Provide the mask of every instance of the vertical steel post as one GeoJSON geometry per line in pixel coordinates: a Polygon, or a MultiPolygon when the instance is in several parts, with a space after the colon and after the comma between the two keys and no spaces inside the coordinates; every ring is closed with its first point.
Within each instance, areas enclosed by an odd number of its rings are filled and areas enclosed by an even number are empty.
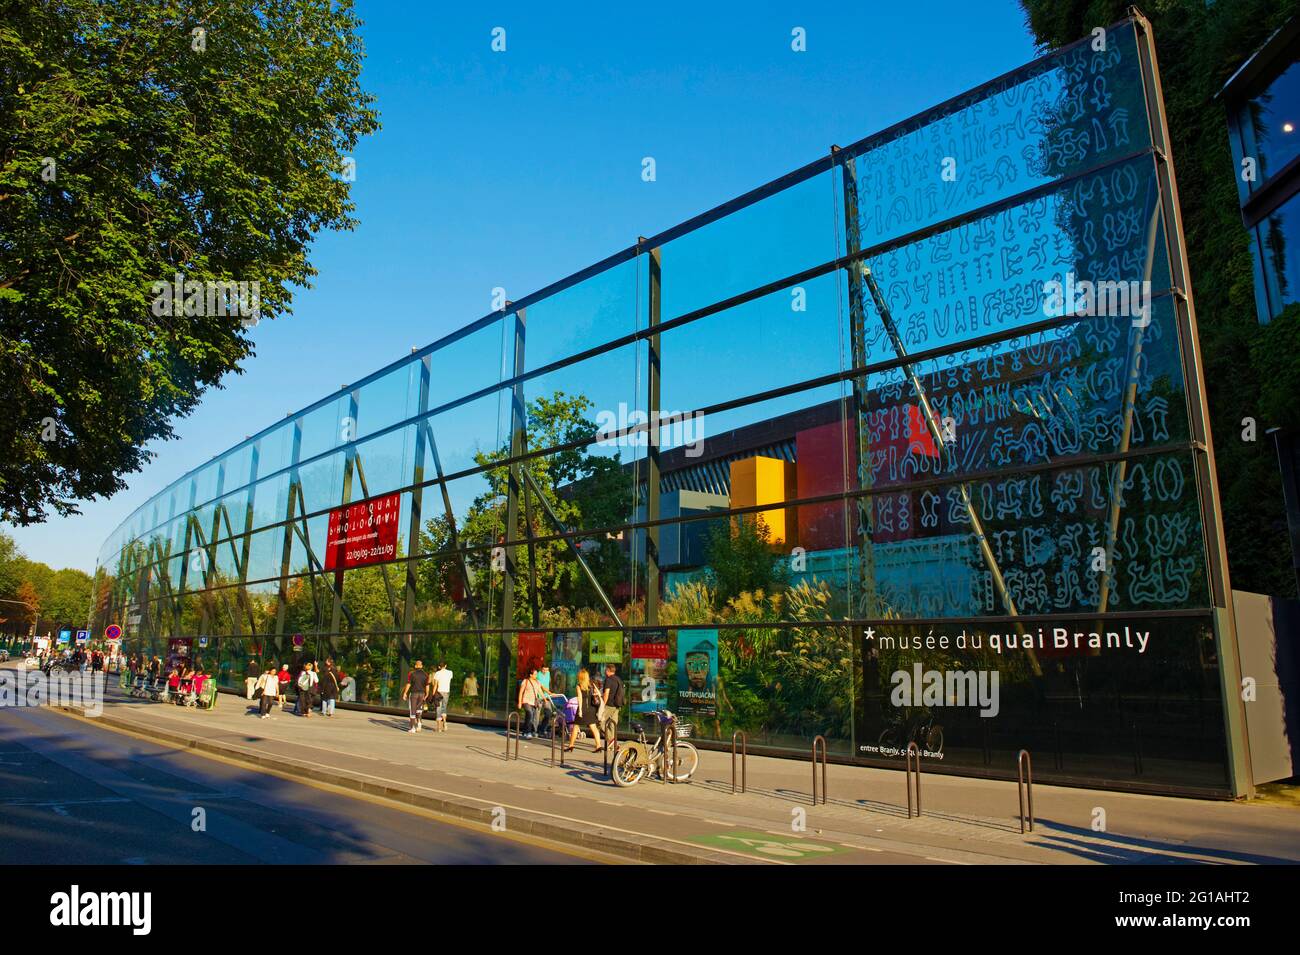
{"type": "MultiPolygon", "coordinates": [[[[503,541],[505,548],[505,566],[502,599],[502,627],[498,665],[499,683],[508,706],[510,687],[509,671],[511,658],[510,641],[514,624],[514,603],[517,574],[515,539],[518,535],[518,519],[520,488],[517,465],[511,462],[507,468],[507,494],[506,517],[503,541]]],[[[526,448],[526,407],[523,381],[516,381],[511,393],[509,456],[512,461],[524,453],[526,448]]],[[[525,310],[514,311],[513,360],[512,377],[518,379],[525,371],[526,319],[525,310]]]]}
{"type": "MultiPolygon", "coordinates": [[[[843,182],[846,254],[846,274],[849,304],[850,361],[853,368],[861,368],[867,364],[865,325],[865,296],[860,264],[854,257],[861,252],[861,231],[858,210],[858,191],[854,156],[844,156],[837,146],[831,152],[839,159],[843,182]]],[[[859,593],[856,608],[856,615],[867,620],[881,618],[882,612],[877,591],[874,553],[874,498],[862,492],[856,499],[856,527],[859,593]]],[[[852,378],[852,399],[849,409],[854,421],[852,432],[856,438],[856,490],[868,492],[874,484],[870,458],[869,393],[865,375],[852,378]]]]}
{"type": "MultiPolygon", "coordinates": [[[[278,639],[283,637],[286,619],[288,579],[290,575],[295,511],[300,483],[298,464],[301,455],[302,437],[302,424],[299,418],[293,422],[293,429],[291,442],[289,478],[279,580],[275,634],[278,639]]],[[[263,647],[263,658],[266,655],[263,647]]]]}
{"type": "MultiPolygon", "coordinates": [[[[407,553],[402,622],[403,637],[407,642],[408,653],[402,660],[402,670],[406,669],[410,654],[410,643],[412,639],[417,589],[417,571],[420,553],[420,536],[422,516],[422,501],[426,447],[425,435],[427,423],[422,419],[428,409],[431,373],[431,356],[426,355],[418,364],[417,400],[415,437],[411,481],[413,488],[411,494],[406,553],[407,553]]],[[[399,679],[404,685],[406,678],[406,672],[400,672],[399,679]]]]}
{"type": "MultiPolygon", "coordinates": [[[[646,520],[652,522],[660,518],[660,434],[661,370],[660,335],[656,332],[648,337],[647,370],[647,415],[648,419],[646,520]]],[[[652,523],[645,531],[646,551],[646,601],[645,621],[648,626],[657,626],[660,598],[660,578],[659,555],[660,527],[652,523]]],[[[649,251],[649,297],[648,324],[651,329],[657,328],[661,320],[661,250],[656,248],[649,251]]]]}

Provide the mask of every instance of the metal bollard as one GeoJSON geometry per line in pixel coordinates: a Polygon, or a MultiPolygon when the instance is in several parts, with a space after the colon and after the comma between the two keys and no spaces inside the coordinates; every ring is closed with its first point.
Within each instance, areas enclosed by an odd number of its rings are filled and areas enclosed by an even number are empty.
{"type": "Polygon", "coordinates": [[[553,718],[551,726],[551,738],[550,755],[552,768],[556,767],[556,754],[557,732],[560,750],[559,763],[560,767],[564,767],[564,733],[561,721],[557,718],[553,718]]]}
{"type": "Polygon", "coordinates": [[[513,736],[515,743],[515,760],[519,758],[520,737],[521,733],[522,719],[521,715],[516,711],[508,714],[506,721],[506,750],[504,758],[508,761],[510,758],[510,743],[512,736],[512,723],[514,727],[513,736]]]}
{"type": "Polygon", "coordinates": [[[1017,757],[1018,768],[1018,795],[1021,831],[1023,835],[1027,831],[1032,832],[1034,825],[1034,816],[1032,798],[1032,761],[1028,750],[1021,749],[1017,757]],[[1028,828],[1026,831],[1026,802],[1028,809],[1028,828]]]}
{"type": "Polygon", "coordinates": [[[747,779],[747,733],[738,730],[733,733],[732,748],[732,794],[736,794],[736,771],[737,739],[740,743],[741,765],[741,778],[740,792],[745,794],[747,779]]]}
{"type": "Polygon", "coordinates": [[[813,801],[814,806],[818,803],[817,769],[818,747],[820,742],[822,774],[820,797],[821,804],[825,804],[827,799],[827,775],[826,742],[824,736],[819,735],[814,738],[812,745],[813,801]]]}
{"type": "Polygon", "coordinates": [[[919,749],[915,742],[909,742],[906,752],[906,774],[908,818],[913,818],[913,785],[915,789],[915,817],[919,819],[922,814],[921,793],[921,758],[919,749]],[[915,755],[915,768],[913,768],[913,755],[915,755]],[[913,772],[915,772],[915,781],[913,784],[913,772]]]}

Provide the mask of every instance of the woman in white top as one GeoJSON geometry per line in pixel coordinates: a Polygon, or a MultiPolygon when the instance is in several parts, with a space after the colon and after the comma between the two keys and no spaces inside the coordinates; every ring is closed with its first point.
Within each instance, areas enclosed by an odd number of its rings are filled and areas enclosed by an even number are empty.
{"type": "Polygon", "coordinates": [[[279,693],[279,679],[274,667],[267,667],[264,673],[258,678],[255,690],[255,695],[260,690],[259,709],[261,719],[270,719],[270,710],[279,693]]]}

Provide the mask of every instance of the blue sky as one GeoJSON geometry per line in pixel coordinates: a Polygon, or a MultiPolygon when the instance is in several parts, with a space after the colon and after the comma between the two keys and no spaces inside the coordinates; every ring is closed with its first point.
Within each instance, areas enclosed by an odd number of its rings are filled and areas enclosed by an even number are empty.
{"type": "Polygon", "coordinates": [[[1021,10],[1012,0],[810,5],[753,3],[731,6],[661,2],[642,7],[511,4],[415,15],[407,4],[358,0],[367,54],[363,85],[377,97],[383,129],[357,148],[354,193],[360,225],[355,232],[321,236],[313,247],[316,286],[295,296],[294,315],[254,328],[257,356],[176,426],[177,440],[153,446],[158,457],[114,498],[83,503],[82,515],[11,531],[28,557],[91,571],[101,543],[135,508],[182,474],[291,412],[487,313],[497,285],[516,299],[630,244],[822,156],[832,143],[847,144],[1034,58],[1021,10]],[[806,29],[807,52],[791,51],[791,30],[806,29]],[[491,51],[492,29],[506,29],[506,52],[491,51]],[[642,158],[656,159],[657,181],[642,181],[642,158]]]}

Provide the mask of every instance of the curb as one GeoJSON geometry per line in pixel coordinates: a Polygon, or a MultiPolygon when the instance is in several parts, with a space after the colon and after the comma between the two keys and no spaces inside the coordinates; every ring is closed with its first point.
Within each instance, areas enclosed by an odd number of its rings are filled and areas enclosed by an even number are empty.
{"type": "MultiPolygon", "coordinates": [[[[70,706],[53,708],[89,722],[119,729],[184,749],[206,752],[262,769],[269,769],[390,801],[489,826],[495,821],[490,800],[456,799],[365,779],[344,770],[327,769],[313,764],[279,756],[274,757],[231,744],[219,743],[106,715],[91,717],[70,706]]],[[[514,807],[509,814],[509,831],[572,846],[578,846],[642,863],[684,865],[715,864],[765,864],[765,859],[718,852],[659,837],[606,829],[595,823],[588,824],[514,807]]]]}

